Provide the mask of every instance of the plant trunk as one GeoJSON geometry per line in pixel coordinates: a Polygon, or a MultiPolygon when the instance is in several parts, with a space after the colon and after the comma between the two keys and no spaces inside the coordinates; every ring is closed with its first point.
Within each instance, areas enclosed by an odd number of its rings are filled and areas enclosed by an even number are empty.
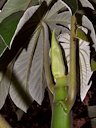
{"type": "Polygon", "coordinates": [[[68,95],[68,86],[66,86],[66,78],[59,78],[57,81],[54,91],[53,108],[52,106],[52,117],[51,128],[71,128],[71,111],[67,111],[67,107],[65,103],[65,101],[68,95]]]}
{"type": "Polygon", "coordinates": [[[52,115],[52,119],[51,128],[71,128],[71,112],[67,113],[65,112],[61,104],[58,103],[54,105],[53,108],[52,115]]]}

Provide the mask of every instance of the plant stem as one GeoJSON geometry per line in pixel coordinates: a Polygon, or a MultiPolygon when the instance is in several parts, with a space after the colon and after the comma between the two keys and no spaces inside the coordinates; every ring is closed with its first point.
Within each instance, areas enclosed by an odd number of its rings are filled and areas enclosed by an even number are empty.
{"type": "Polygon", "coordinates": [[[64,103],[66,98],[67,98],[68,92],[68,87],[66,85],[66,79],[64,78],[59,78],[57,81],[55,88],[54,95],[53,107],[52,114],[51,128],[70,128],[71,126],[71,113],[66,111],[66,107],[64,103]]]}
{"type": "Polygon", "coordinates": [[[62,103],[56,102],[58,103],[54,103],[54,105],[52,113],[52,119],[51,128],[71,128],[71,113],[70,112],[68,113],[65,112],[61,104],[62,103]]]}
{"type": "Polygon", "coordinates": [[[71,26],[70,41],[70,75],[69,73],[70,80],[69,91],[68,95],[67,102],[68,111],[70,111],[74,103],[76,97],[77,89],[77,83],[76,76],[77,78],[76,74],[77,76],[76,71],[76,62],[77,64],[76,59],[76,50],[78,46],[77,43],[78,43],[78,39],[76,39],[76,28],[77,30],[76,23],[76,18],[74,14],[71,19],[71,26]]]}
{"type": "Polygon", "coordinates": [[[52,75],[50,69],[50,62],[49,53],[50,45],[49,36],[48,27],[46,23],[42,22],[43,29],[44,39],[44,68],[46,77],[47,83],[48,88],[53,95],[54,89],[54,84],[52,79],[52,75]]]}

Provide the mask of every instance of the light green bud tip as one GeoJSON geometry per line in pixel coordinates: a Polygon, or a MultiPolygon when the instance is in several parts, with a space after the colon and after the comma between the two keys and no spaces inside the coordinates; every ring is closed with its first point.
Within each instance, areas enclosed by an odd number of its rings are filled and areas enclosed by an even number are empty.
{"type": "Polygon", "coordinates": [[[52,34],[51,47],[51,58],[52,68],[52,72],[55,80],[56,79],[66,76],[64,74],[64,67],[65,69],[64,64],[62,53],[61,48],[56,38],[55,31],[53,31],[52,34]]]}

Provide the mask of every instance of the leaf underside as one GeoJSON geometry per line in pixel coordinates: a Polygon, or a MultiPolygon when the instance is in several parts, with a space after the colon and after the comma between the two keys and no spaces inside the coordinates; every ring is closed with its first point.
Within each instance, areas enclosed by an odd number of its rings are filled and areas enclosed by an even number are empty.
{"type": "MultiPolygon", "coordinates": [[[[83,101],[91,85],[91,82],[88,84],[90,78],[92,74],[91,68],[90,65],[90,50],[88,44],[89,46],[89,43],[84,41],[80,39],[79,42],[80,53],[79,51],[80,56],[79,54],[80,60],[80,81],[81,85],[80,88],[80,92],[81,100],[83,101]]],[[[66,33],[67,34],[64,34],[60,35],[59,40],[60,41],[63,48],[64,48],[67,60],[69,72],[70,72],[69,66],[70,64],[70,35],[66,33]]]]}
{"type": "Polygon", "coordinates": [[[29,87],[28,87],[30,94],[33,98],[38,103],[41,105],[42,101],[44,97],[44,93],[46,85],[44,85],[44,75],[43,58],[44,58],[43,55],[44,54],[43,51],[43,39],[42,41],[43,32],[41,31],[38,41],[38,42],[34,55],[32,63],[32,67],[31,67],[29,79],[28,83],[29,87]]]}
{"type": "MultiPolygon", "coordinates": [[[[32,38],[29,43],[29,45],[27,49],[28,50],[24,49],[23,50],[17,59],[14,65],[14,69],[13,70],[15,73],[18,79],[16,80],[19,80],[21,84],[22,91],[24,90],[25,91],[25,95],[27,95],[27,92],[29,96],[30,95],[28,91],[28,82],[30,71],[32,60],[35,46],[38,38],[39,32],[40,31],[36,32],[32,38]]],[[[25,104],[27,103],[25,102],[24,102],[20,96],[22,94],[22,93],[21,91],[21,94],[19,93],[18,92],[18,88],[17,90],[14,84],[12,84],[10,88],[10,95],[13,101],[16,105],[17,106],[21,109],[26,112],[29,106],[25,104]]]]}

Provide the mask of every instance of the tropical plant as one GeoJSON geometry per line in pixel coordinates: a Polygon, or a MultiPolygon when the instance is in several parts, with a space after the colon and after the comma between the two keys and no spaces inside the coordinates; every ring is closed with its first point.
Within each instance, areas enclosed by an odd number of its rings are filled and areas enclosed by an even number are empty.
{"type": "Polygon", "coordinates": [[[94,59],[96,47],[95,27],[94,23],[88,14],[85,8],[91,10],[91,16],[95,17],[96,2],[93,0],[45,0],[33,0],[35,1],[27,0],[22,1],[18,0],[9,0],[1,7],[0,18],[0,80],[0,109],[4,104],[8,93],[17,107],[26,112],[29,106],[32,102],[34,100],[41,105],[44,97],[45,88],[48,88],[50,92],[53,96],[52,111],[52,117],[51,128],[71,128],[71,110],[74,104],[76,98],[77,92],[77,86],[80,86],[80,96],[82,101],[83,101],[92,83],[90,79],[93,72],[95,68],[94,67],[95,64],[94,59]],[[90,49],[94,48],[94,53],[92,50],[90,55],[90,49]],[[91,59],[91,65],[89,64],[91,59]]]}

